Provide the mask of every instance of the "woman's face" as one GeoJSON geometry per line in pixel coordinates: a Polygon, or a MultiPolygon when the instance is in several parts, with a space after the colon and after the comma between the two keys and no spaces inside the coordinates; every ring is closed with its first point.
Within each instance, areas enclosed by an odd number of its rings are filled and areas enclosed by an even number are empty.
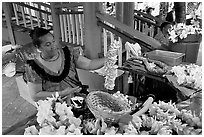
{"type": "Polygon", "coordinates": [[[57,54],[58,45],[55,40],[53,35],[50,33],[49,33],[45,35],[40,38],[41,42],[39,49],[43,54],[49,58],[49,57],[51,58],[57,54]]]}

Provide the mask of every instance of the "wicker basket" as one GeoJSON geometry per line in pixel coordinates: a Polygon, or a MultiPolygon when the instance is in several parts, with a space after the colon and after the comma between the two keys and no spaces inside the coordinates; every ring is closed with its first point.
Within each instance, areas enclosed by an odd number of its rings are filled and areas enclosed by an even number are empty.
{"type": "Polygon", "coordinates": [[[106,121],[110,121],[115,122],[122,116],[127,113],[131,111],[131,108],[129,104],[119,99],[108,93],[100,91],[92,91],[94,92],[90,92],[87,97],[86,100],[87,105],[90,110],[94,115],[96,118],[100,118],[101,117],[106,121]]]}

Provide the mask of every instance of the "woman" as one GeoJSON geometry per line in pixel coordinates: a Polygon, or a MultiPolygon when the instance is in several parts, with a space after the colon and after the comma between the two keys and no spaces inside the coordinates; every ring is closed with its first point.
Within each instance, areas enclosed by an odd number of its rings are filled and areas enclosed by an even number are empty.
{"type": "Polygon", "coordinates": [[[56,91],[62,97],[68,96],[72,96],[73,94],[82,90],[82,85],[79,79],[77,74],[76,67],[82,69],[88,70],[92,70],[100,68],[104,65],[105,58],[91,60],[87,58],[80,55],[77,51],[62,45],[61,45],[55,41],[54,37],[50,31],[42,28],[36,28],[30,33],[33,43],[33,45],[37,48],[38,54],[32,59],[27,60],[25,77],[27,81],[29,87],[29,91],[32,99],[35,101],[41,100],[56,94],[56,91]]]}
{"type": "Polygon", "coordinates": [[[169,22],[163,22],[160,27],[160,31],[156,34],[154,38],[160,42],[161,43],[161,47],[158,48],[164,50],[169,50],[170,49],[169,44],[169,32],[168,32],[171,27],[171,23],[169,22]]]}

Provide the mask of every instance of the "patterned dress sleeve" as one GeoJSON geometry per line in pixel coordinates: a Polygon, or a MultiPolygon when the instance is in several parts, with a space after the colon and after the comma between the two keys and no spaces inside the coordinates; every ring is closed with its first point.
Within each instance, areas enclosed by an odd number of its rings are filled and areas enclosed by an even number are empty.
{"type": "Polygon", "coordinates": [[[27,64],[25,66],[25,79],[28,83],[29,82],[37,84],[42,84],[42,80],[40,76],[27,64]]]}

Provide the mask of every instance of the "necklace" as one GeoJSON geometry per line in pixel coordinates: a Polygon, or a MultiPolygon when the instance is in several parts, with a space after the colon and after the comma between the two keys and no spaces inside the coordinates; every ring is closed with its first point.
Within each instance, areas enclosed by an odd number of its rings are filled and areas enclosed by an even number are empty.
{"type": "Polygon", "coordinates": [[[48,70],[52,72],[59,73],[60,71],[61,66],[62,64],[62,60],[61,53],[62,52],[58,51],[58,57],[57,55],[50,60],[46,60],[44,59],[40,56],[39,60],[42,65],[48,70]]]}
{"type": "Polygon", "coordinates": [[[59,58],[60,54],[58,50],[57,55],[58,56],[55,56],[50,59],[44,59],[41,52],[40,56],[44,61],[51,62],[55,61],[59,58]]]}

